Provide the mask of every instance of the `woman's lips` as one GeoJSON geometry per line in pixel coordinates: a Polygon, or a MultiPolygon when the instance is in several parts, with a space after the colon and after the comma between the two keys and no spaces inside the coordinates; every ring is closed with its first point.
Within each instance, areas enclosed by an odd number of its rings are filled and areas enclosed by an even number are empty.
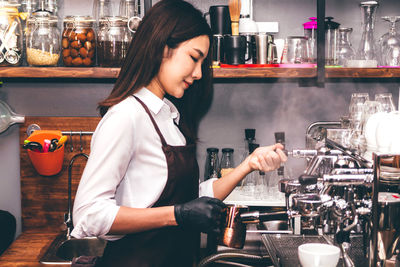
{"type": "Polygon", "coordinates": [[[184,82],[184,83],[187,89],[190,85],[192,84],[185,81],[184,82]]]}

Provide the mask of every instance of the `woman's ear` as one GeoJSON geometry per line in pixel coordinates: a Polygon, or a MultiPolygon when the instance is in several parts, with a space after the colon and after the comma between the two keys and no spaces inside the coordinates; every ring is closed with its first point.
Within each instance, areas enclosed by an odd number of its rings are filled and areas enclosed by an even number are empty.
{"type": "Polygon", "coordinates": [[[167,58],[171,57],[173,50],[172,48],[168,47],[168,45],[166,45],[163,52],[163,58],[167,58]]]}

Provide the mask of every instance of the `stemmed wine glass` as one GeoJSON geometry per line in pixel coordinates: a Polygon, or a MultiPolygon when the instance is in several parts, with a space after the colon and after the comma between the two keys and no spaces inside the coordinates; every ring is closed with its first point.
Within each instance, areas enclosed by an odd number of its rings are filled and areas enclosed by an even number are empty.
{"type": "Polygon", "coordinates": [[[382,36],[379,40],[380,45],[381,49],[382,61],[382,65],[387,66],[400,66],[400,34],[396,32],[396,22],[400,20],[400,16],[385,16],[381,18],[391,24],[389,31],[382,36]]]}

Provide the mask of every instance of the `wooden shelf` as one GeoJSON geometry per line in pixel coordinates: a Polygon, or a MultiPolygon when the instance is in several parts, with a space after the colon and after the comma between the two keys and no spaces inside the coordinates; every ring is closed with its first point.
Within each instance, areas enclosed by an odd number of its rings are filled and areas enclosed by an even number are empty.
{"type": "Polygon", "coordinates": [[[88,68],[84,67],[80,68],[76,67],[0,67],[0,78],[117,78],[120,70],[119,68],[112,68],[90,67],[88,68]]]}
{"type": "Polygon", "coordinates": [[[329,78],[399,78],[400,76],[400,68],[326,68],[326,77],[329,78]]]}
{"type": "MultiPolygon", "coordinates": [[[[94,67],[90,68],[56,67],[0,67],[0,78],[76,78],[115,79],[119,75],[120,68],[108,68],[94,67]]],[[[317,72],[316,68],[282,68],[218,68],[214,69],[214,78],[220,78],[224,79],[235,78],[311,78],[316,77],[317,72]]],[[[400,78],[400,68],[326,68],[326,78],[400,78]]]]}
{"type": "Polygon", "coordinates": [[[214,78],[311,78],[315,77],[317,72],[315,68],[286,68],[276,67],[278,68],[271,67],[266,68],[218,68],[214,69],[214,78]]]}

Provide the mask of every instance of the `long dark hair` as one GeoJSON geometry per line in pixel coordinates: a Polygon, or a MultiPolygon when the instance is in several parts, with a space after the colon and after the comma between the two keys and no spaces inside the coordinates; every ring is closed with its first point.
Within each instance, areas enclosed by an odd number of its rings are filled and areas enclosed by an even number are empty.
{"type": "MultiPolygon", "coordinates": [[[[162,0],[155,4],[144,17],[136,32],[132,41],[116,82],[112,91],[108,97],[98,104],[100,115],[103,117],[110,107],[120,102],[143,87],[149,84],[154,77],[158,74],[163,57],[164,48],[167,46],[172,49],[177,48],[179,44],[190,39],[203,35],[208,35],[210,42],[210,48],[212,41],[212,33],[210,28],[200,11],[193,7],[190,3],[180,0],[162,0]]],[[[166,96],[176,105],[187,128],[185,134],[194,139],[196,138],[198,125],[199,121],[207,109],[211,99],[212,83],[212,74],[210,54],[211,48],[202,65],[202,78],[194,82],[181,99],[166,96]]]]}

